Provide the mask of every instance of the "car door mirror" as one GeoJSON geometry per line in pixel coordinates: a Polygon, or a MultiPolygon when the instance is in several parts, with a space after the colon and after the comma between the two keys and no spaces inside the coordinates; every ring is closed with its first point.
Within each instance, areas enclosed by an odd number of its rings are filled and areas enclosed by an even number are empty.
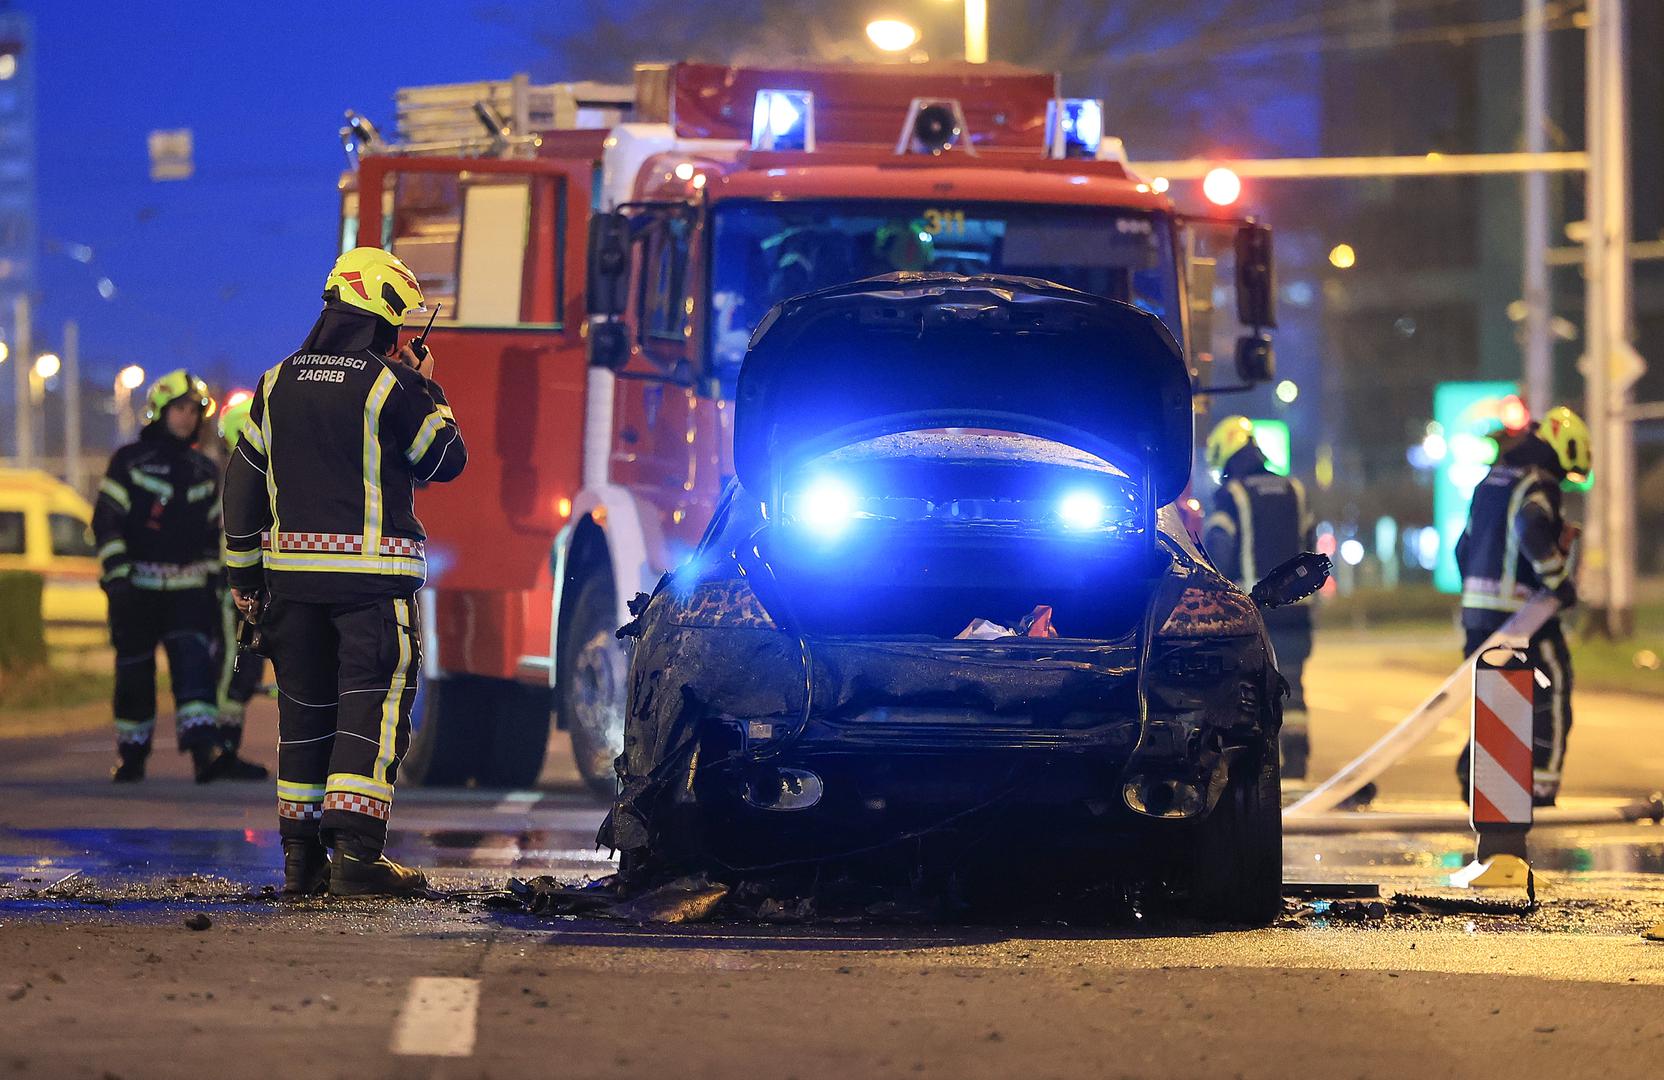
{"type": "Polygon", "coordinates": [[[1266,610],[1291,605],[1317,593],[1329,579],[1333,565],[1327,555],[1311,552],[1304,552],[1278,566],[1253,587],[1250,596],[1259,608],[1266,610]]]}
{"type": "Polygon", "coordinates": [[[1236,286],[1238,319],[1243,325],[1257,329],[1277,326],[1275,306],[1275,278],[1272,247],[1272,234],[1269,227],[1255,223],[1246,223],[1238,228],[1235,239],[1236,286]]]}
{"type": "Polygon", "coordinates": [[[630,228],[628,219],[621,212],[595,214],[589,221],[587,283],[586,301],[588,314],[592,316],[617,317],[624,314],[627,302],[630,261],[630,228]]]}

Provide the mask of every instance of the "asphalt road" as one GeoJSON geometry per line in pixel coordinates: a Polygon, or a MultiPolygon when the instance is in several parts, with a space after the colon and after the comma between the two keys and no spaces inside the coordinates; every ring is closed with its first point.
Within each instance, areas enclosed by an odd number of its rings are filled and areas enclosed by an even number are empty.
{"type": "MultiPolygon", "coordinates": [[[[874,1076],[1313,1077],[1656,1076],[1664,1053],[1664,947],[1640,936],[1664,915],[1664,833],[1651,824],[1537,831],[1533,836],[1545,901],[1533,914],[1431,914],[1396,905],[1378,919],[1357,904],[1292,898],[1281,925],[1251,932],[1184,925],[928,927],[877,922],[835,926],[643,925],[600,919],[545,919],[493,909],[466,897],[443,902],[285,901],[264,891],[280,879],[270,784],[194,786],[174,754],[158,752],[150,781],[133,789],[108,785],[109,737],[85,734],[0,741],[0,1076],[558,1076],[793,1077],[874,1076]]],[[[496,889],[509,875],[604,876],[611,864],[591,844],[601,809],[557,760],[538,791],[399,792],[393,854],[429,866],[446,889],[496,889]]],[[[1455,896],[1443,879],[1466,858],[1470,837],[1457,833],[1290,836],[1285,858],[1290,881],[1379,883],[1384,894],[1455,896]]],[[[1428,679],[1393,667],[1374,651],[1338,643],[1319,650],[1311,680],[1319,771],[1363,748],[1427,690],[1428,679]]],[[[1568,802],[1634,795],[1661,785],[1658,702],[1582,697],[1568,770],[1568,802]]],[[[1454,808],[1449,762],[1461,732],[1444,732],[1383,779],[1387,809],[1454,808]]],[[[251,724],[250,747],[271,745],[269,702],[251,724]]]]}

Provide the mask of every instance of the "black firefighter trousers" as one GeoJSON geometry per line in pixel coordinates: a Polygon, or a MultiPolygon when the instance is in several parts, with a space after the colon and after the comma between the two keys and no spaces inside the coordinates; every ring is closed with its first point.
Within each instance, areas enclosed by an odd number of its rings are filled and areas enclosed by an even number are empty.
{"type": "Polygon", "coordinates": [[[122,756],[144,758],[150,751],[157,707],[156,678],[156,652],[159,645],[166,651],[174,699],[177,746],[182,752],[219,739],[216,697],[215,638],[218,632],[218,602],[213,591],[206,587],[170,590],[156,590],[131,587],[114,595],[109,607],[109,622],[116,659],[113,702],[118,749],[122,756]]]}
{"type": "Polygon", "coordinates": [[[406,597],[342,603],[310,603],[272,596],[261,618],[262,635],[274,666],[279,693],[278,811],[281,836],[315,838],[371,861],[383,850],[398,765],[407,749],[420,663],[419,632],[415,601],[406,597]]]}

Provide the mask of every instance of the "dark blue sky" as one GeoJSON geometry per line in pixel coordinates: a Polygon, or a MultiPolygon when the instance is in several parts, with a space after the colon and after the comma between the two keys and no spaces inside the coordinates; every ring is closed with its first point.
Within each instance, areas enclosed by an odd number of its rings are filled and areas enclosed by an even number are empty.
{"type": "Polygon", "coordinates": [[[34,0],[13,5],[35,16],[39,131],[39,214],[44,248],[38,283],[43,302],[36,333],[55,346],[65,317],[81,320],[84,363],[92,376],[135,361],[154,373],[183,363],[253,377],[298,344],[318,310],[322,281],[335,251],[336,180],[344,161],[336,134],[344,107],[354,107],[392,128],[392,95],[399,85],[505,77],[519,70],[546,77],[552,66],[547,51],[492,14],[503,6],[483,0],[430,0],[401,4],[307,0],[247,3],[170,0],[121,5],[106,0],[34,0]],[[148,131],[188,126],[195,134],[196,176],[187,182],[153,183],[148,179],[148,131]],[[95,250],[92,269],[54,251],[66,243],[88,244],[95,250]],[[95,290],[100,274],[113,280],[119,293],[108,303],[95,290]]]}

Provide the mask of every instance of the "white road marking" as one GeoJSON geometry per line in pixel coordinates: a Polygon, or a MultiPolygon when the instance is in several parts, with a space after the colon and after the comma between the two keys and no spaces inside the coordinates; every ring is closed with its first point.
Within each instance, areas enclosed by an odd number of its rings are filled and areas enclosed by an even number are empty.
{"type": "Polygon", "coordinates": [[[438,977],[417,977],[412,980],[406,1001],[395,1022],[390,1043],[391,1053],[408,1056],[469,1057],[474,1051],[479,993],[479,980],[470,978],[438,977]]]}
{"type": "Polygon", "coordinates": [[[510,791],[494,806],[494,812],[501,814],[511,814],[528,812],[536,806],[543,797],[543,793],[539,791],[510,791]]]}

